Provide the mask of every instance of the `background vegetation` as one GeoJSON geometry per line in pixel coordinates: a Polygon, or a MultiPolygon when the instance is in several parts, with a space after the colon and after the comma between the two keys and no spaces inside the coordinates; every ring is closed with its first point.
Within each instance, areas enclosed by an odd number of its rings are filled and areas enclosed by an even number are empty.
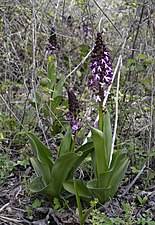
{"type": "MultiPolygon", "coordinates": [[[[56,153],[66,129],[64,121],[61,116],[66,114],[67,110],[66,93],[65,87],[73,88],[82,106],[81,113],[84,125],[78,136],[77,145],[83,142],[88,133],[87,125],[93,122],[91,118],[96,118],[95,104],[87,87],[87,83],[90,72],[90,61],[89,54],[94,45],[96,34],[99,29],[103,34],[103,39],[110,51],[114,70],[121,55],[122,60],[121,73],[119,83],[117,73],[108,101],[113,127],[116,120],[117,113],[115,103],[117,92],[118,96],[118,118],[116,144],[126,151],[131,161],[124,181],[115,198],[106,204],[96,208],[96,202],[92,202],[93,210],[87,222],[89,224],[155,224],[155,163],[155,105],[154,101],[155,89],[155,65],[154,61],[155,55],[155,22],[154,1],[128,0],[98,1],[90,0],[59,0],[55,1],[39,0],[19,1],[1,0],[0,5],[0,84],[0,104],[1,108],[0,115],[0,177],[1,181],[0,194],[0,219],[3,224],[46,224],[47,220],[49,224],[78,224],[76,213],[76,205],[74,199],[69,203],[66,199],[61,204],[56,198],[52,205],[45,199],[30,192],[28,186],[34,175],[29,159],[33,154],[26,136],[18,134],[28,130],[34,133],[56,153]],[[64,104],[58,111],[51,110],[51,84],[47,74],[47,66],[48,62],[45,50],[52,28],[55,29],[59,50],[54,56],[54,63],[53,72],[57,77],[58,82],[63,75],[66,79],[63,90],[64,104]]],[[[82,169],[87,176],[90,168],[83,164],[82,169]]]]}

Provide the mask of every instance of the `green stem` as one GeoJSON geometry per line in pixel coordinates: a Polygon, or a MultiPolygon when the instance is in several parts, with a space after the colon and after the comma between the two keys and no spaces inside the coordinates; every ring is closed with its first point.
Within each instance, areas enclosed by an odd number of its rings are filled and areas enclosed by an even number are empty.
{"type": "Polygon", "coordinates": [[[74,178],[74,185],[76,200],[79,213],[80,225],[83,225],[84,224],[83,219],[83,212],[81,211],[83,211],[82,208],[81,202],[80,199],[78,192],[77,184],[76,183],[76,182],[74,178]]]}
{"type": "Polygon", "coordinates": [[[103,117],[102,106],[102,102],[99,102],[99,130],[103,131],[103,117]]]}
{"type": "Polygon", "coordinates": [[[71,144],[70,152],[74,152],[75,144],[75,135],[72,135],[72,139],[71,144]]]}

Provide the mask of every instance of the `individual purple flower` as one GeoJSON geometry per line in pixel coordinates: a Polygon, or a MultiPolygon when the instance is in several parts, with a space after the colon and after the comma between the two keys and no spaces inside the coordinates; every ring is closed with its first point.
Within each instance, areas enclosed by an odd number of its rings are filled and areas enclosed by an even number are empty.
{"type": "Polygon", "coordinates": [[[52,28],[51,33],[49,39],[49,44],[47,44],[45,49],[46,51],[46,55],[50,55],[55,53],[59,49],[57,43],[57,39],[56,34],[54,28],[52,28]]]}
{"type": "Polygon", "coordinates": [[[103,42],[101,33],[97,33],[96,41],[95,44],[94,48],[92,52],[91,59],[91,69],[92,73],[89,77],[88,84],[89,88],[94,92],[94,99],[98,102],[103,101],[103,100],[105,96],[108,92],[107,91],[108,87],[112,81],[113,77],[112,65],[108,50],[103,42]]]}
{"type": "Polygon", "coordinates": [[[80,109],[80,105],[75,95],[73,90],[72,89],[68,89],[70,90],[67,90],[68,96],[68,105],[69,111],[68,115],[66,119],[67,120],[70,122],[70,125],[72,129],[72,134],[74,134],[75,135],[77,131],[79,131],[81,128],[81,118],[79,117],[80,109]]]}

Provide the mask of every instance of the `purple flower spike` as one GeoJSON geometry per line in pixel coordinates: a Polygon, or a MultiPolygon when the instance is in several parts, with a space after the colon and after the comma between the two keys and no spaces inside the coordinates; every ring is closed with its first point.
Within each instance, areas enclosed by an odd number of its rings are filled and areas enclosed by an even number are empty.
{"type": "Polygon", "coordinates": [[[98,102],[103,101],[104,98],[107,93],[108,86],[109,86],[112,81],[113,77],[112,65],[108,50],[103,42],[101,33],[98,33],[97,35],[95,44],[94,49],[91,56],[91,69],[92,73],[89,77],[88,86],[94,93],[95,94],[94,99],[98,102]]]}
{"type": "Polygon", "coordinates": [[[47,44],[45,49],[46,51],[46,55],[50,55],[56,53],[57,52],[59,48],[57,44],[57,39],[56,34],[54,28],[52,28],[51,33],[49,39],[49,44],[47,44]]]}
{"type": "Polygon", "coordinates": [[[70,125],[72,129],[72,134],[74,134],[75,135],[77,131],[79,131],[81,128],[81,118],[79,118],[80,108],[79,102],[78,101],[75,95],[73,90],[70,89],[66,92],[68,92],[68,102],[69,112],[67,117],[66,120],[70,121],[70,125]]]}

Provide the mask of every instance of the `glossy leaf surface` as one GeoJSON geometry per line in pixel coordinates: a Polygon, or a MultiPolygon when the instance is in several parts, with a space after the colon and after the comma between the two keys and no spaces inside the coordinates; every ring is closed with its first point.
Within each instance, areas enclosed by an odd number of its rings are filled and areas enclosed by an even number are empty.
{"type": "Polygon", "coordinates": [[[99,175],[106,171],[107,171],[108,167],[107,156],[108,156],[106,150],[105,142],[105,138],[103,132],[95,128],[91,127],[92,136],[94,145],[95,157],[96,161],[97,173],[97,177],[99,177],[99,175]]]}
{"type": "Polygon", "coordinates": [[[72,140],[73,142],[72,137],[71,130],[68,130],[63,138],[59,149],[58,156],[61,156],[65,154],[65,153],[69,153],[70,151],[72,140]]]}
{"type": "Polygon", "coordinates": [[[93,199],[93,197],[91,193],[82,180],[76,179],[74,180],[70,180],[63,182],[63,185],[65,189],[69,192],[73,194],[76,194],[76,191],[74,187],[74,185],[75,187],[74,182],[76,182],[76,186],[78,191],[78,195],[87,201],[89,201],[93,199]]]}
{"type": "Polygon", "coordinates": [[[52,155],[51,150],[44,145],[39,139],[40,138],[36,137],[33,133],[27,133],[27,135],[29,139],[31,145],[35,156],[36,156],[39,161],[47,165],[49,168],[51,170],[53,166],[52,155]]]}
{"type": "Polygon", "coordinates": [[[33,167],[37,175],[37,176],[42,177],[42,181],[44,185],[48,185],[50,182],[50,168],[45,164],[41,162],[36,158],[35,157],[31,157],[30,160],[33,167]]]}
{"type": "Polygon", "coordinates": [[[110,116],[108,112],[106,112],[103,117],[103,131],[105,140],[105,144],[107,159],[107,163],[109,166],[110,156],[112,154],[111,150],[112,144],[112,132],[111,127],[110,116]]]}

